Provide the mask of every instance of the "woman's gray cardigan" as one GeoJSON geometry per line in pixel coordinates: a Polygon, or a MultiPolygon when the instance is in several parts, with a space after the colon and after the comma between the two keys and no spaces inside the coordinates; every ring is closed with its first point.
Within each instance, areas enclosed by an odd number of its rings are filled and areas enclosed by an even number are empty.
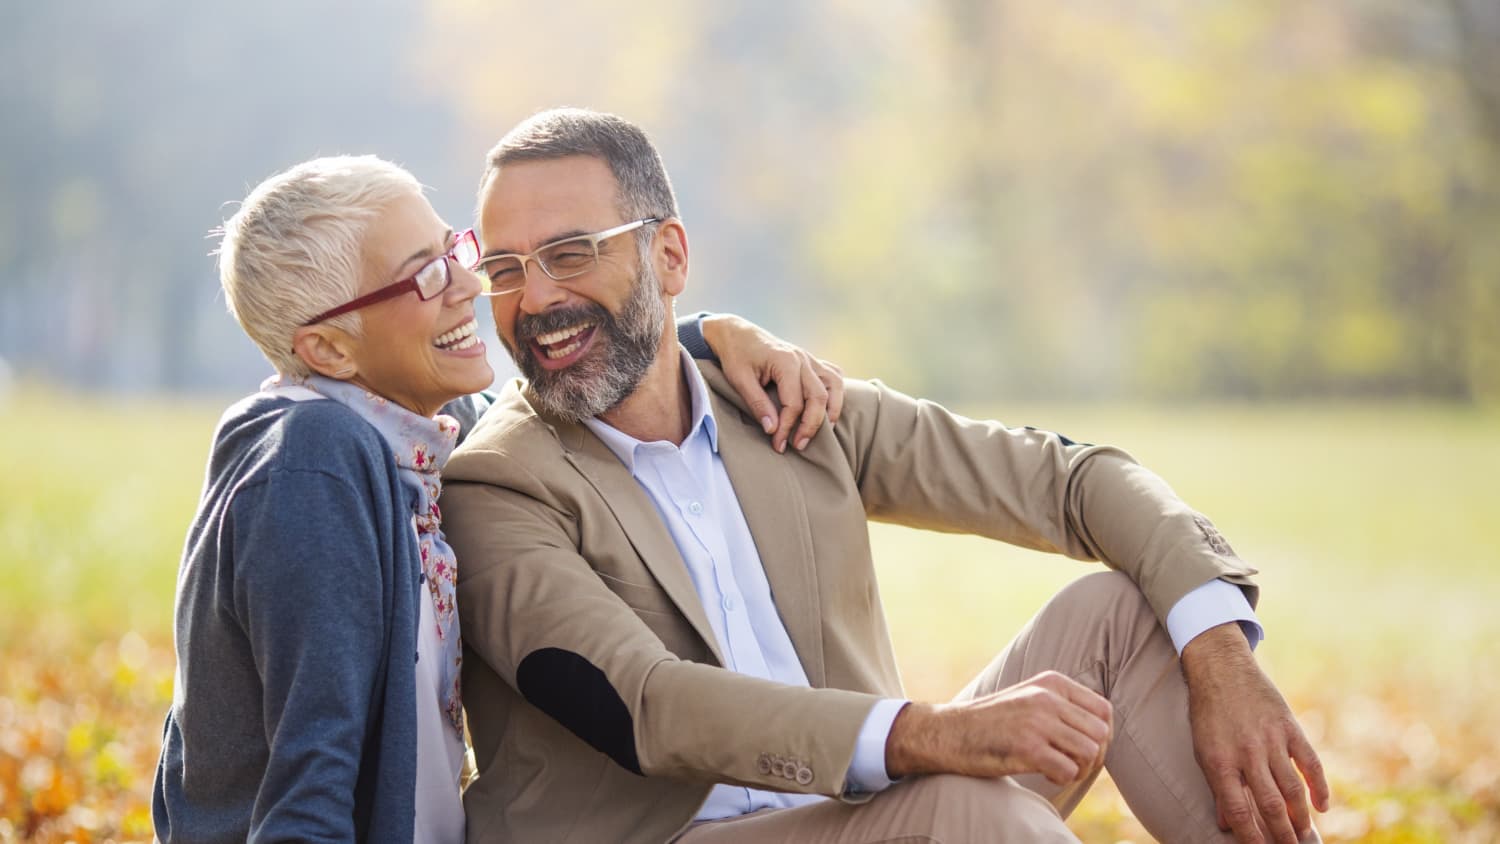
{"type": "MultiPolygon", "coordinates": [[[[189,530],[178,578],[175,633],[178,667],[154,785],[153,823],[162,842],[325,841],[413,841],[416,741],[414,668],[421,571],[412,523],[413,493],[401,484],[390,448],[376,430],[353,411],[334,401],[294,401],[254,394],[226,410],[215,433],[199,510],[189,530]]],[[[445,406],[466,433],[488,402],[477,395],[445,406]]],[[[696,357],[709,357],[694,314],[679,321],[679,337],[696,357]]]]}

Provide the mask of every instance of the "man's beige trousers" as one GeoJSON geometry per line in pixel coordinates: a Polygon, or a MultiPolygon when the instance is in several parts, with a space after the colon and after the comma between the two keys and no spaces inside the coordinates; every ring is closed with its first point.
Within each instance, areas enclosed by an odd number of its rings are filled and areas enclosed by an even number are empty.
{"type": "MultiPolygon", "coordinates": [[[[1217,842],[1234,840],[1218,829],[1213,796],[1194,758],[1188,718],[1187,690],[1174,647],[1136,586],[1123,574],[1108,572],[1085,576],[1057,594],[1004,650],[956,699],[969,699],[1003,689],[1049,669],[1063,673],[1105,696],[1113,705],[1115,732],[1104,763],[1139,822],[1160,842],[1217,842]]],[[[878,842],[965,844],[984,842],[1077,842],[1062,820],[1075,808],[1097,775],[1097,769],[1086,781],[1063,790],[1037,774],[989,780],[952,776],[915,777],[895,785],[861,805],[830,801],[792,809],[767,810],[736,818],[696,824],[678,838],[679,844],[741,844],[780,842],[791,844],[874,844],[878,842]]]]}

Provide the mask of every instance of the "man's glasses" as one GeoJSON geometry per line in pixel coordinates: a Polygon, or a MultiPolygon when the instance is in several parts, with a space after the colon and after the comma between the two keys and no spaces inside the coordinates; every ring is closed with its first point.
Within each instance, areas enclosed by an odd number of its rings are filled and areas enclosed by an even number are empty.
{"type": "Polygon", "coordinates": [[[411,292],[416,292],[420,300],[429,300],[443,293],[452,284],[451,260],[468,269],[474,268],[479,259],[479,249],[475,233],[471,229],[458,234],[452,247],[445,253],[424,264],[414,275],[378,289],[345,304],[324,312],[303,323],[305,327],[411,292]]]}
{"type": "Polygon", "coordinates": [[[481,272],[485,285],[485,295],[501,295],[519,291],[525,284],[527,263],[533,261],[553,280],[560,281],[582,275],[595,267],[599,257],[599,244],[606,240],[635,230],[648,224],[660,222],[660,218],[644,218],[593,234],[566,238],[547,244],[528,254],[503,253],[483,257],[472,268],[481,272]]]}

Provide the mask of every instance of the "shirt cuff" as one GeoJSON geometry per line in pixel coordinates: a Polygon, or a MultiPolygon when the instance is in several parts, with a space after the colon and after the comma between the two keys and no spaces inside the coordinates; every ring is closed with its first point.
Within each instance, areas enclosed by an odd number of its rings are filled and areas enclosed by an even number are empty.
{"type": "Polygon", "coordinates": [[[896,699],[882,699],[876,703],[867,716],[858,736],[855,749],[845,784],[845,792],[875,793],[884,790],[893,783],[887,772],[885,761],[887,739],[896,716],[909,701],[896,699]]]}
{"type": "Polygon", "coordinates": [[[1237,621],[1253,650],[1264,637],[1264,631],[1248,601],[1238,586],[1216,578],[1190,592],[1177,602],[1169,612],[1166,621],[1167,630],[1179,655],[1190,641],[1208,629],[1232,621],[1237,621]]]}

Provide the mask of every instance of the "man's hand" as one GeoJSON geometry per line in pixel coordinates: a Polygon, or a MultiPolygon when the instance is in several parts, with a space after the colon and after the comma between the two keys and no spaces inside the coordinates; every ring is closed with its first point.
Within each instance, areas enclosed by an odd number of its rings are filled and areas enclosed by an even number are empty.
{"type": "Polygon", "coordinates": [[[1190,716],[1196,756],[1216,799],[1220,825],[1244,844],[1272,841],[1282,844],[1294,844],[1310,831],[1312,824],[1307,802],[1310,789],[1313,804],[1320,812],[1328,810],[1330,794],[1321,763],[1280,693],[1259,668],[1238,625],[1231,623],[1212,628],[1190,641],[1182,653],[1182,666],[1188,683],[1190,716]]]}
{"type": "Polygon", "coordinates": [[[903,708],[894,721],[886,745],[886,770],[891,777],[944,773],[986,778],[1037,771],[1057,785],[1071,784],[1092,775],[1102,765],[1111,734],[1112,707],[1104,697],[1058,672],[1045,672],[1014,686],[980,698],[943,705],[912,703],[903,708]]]}
{"type": "Polygon", "coordinates": [[[740,317],[724,314],[702,319],[701,329],[708,344],[720,360],[726,378],[748,405],[772,439],[773,449],[784,453],[789,439],[798,450],[803,450],[826,419],[831,425],[838,421],[844,397],[843,373],[840,368],[782,340],[740,317]],[[772,382],[776,384],[782,406],[779,410],[764,386],[772,382]]]}

